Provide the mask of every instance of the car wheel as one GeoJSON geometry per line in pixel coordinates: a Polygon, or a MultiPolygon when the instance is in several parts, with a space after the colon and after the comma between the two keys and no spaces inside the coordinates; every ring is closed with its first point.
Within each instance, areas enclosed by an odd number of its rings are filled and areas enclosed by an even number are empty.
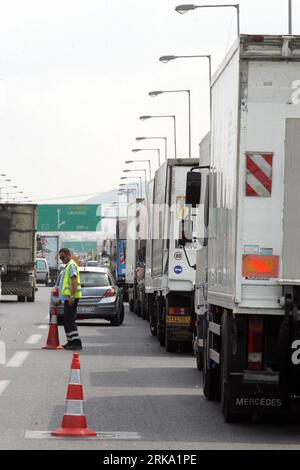
{"type": "Polygon", "coordinates": [[[119,326],[121,323],[121,313],[122,312],[118,311],[115,317],[112,319],[110,321],[111,326],[119,326]]]}
{"type": "Polygon", "coordinates": [[[18,296],[18,302],[25,302],[25,296],[18,296]]]}
{"type": "Polygon", "coordinates": [[[120,316],[120,324],[122,324],[124,320],[125,313],[124,304],[122,303],[121,311],[120,316]]]}

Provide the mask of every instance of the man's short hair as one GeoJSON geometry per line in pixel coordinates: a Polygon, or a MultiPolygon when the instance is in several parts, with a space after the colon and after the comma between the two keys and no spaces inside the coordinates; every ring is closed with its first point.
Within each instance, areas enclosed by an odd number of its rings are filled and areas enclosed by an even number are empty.
{"type": "Polygon", "coordinates": [[[61,248],[59,251],[59,253],[62,253],[66,255],[67,256],[71,256],[71,252],[70,251],[68,248],[61,248]]]}

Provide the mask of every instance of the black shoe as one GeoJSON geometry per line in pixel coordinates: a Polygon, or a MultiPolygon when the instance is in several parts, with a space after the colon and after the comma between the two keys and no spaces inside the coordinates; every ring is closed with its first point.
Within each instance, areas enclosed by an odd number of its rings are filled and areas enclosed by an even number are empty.
{"type": "Polygon", "coordinates": [[[64,349],[69,350],[80,350],[82,349],[82,345],[80,344],[68,344],[64,346],[64,349]]]}
{"type": "Polygon", "coordinates": [[[67,348],[65,347],[70,346],[70,343],[69,342],[64,345],[62,345],[63,348],[67,348]]]}

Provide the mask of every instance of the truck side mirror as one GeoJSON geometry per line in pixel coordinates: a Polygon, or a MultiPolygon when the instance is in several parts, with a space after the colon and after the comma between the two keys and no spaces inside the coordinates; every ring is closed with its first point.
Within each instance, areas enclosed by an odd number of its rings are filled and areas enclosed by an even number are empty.
{"type": "Polygon", "coordinates": [[[186,220],[181,220],[179,226],[179,235],[178,242],[180,246],[184,246],[188,243],[191,243],[193,240],[193,224],[192,220],[188,219],[184,219],[186,220]]]}
{"type": "Polygon", "coordinates": [[[187,173],[186,188],[186,205],[192,205],[190,206],[195,207],[200,204],[201,190],[201,173],[191,171],[187,173]]]}

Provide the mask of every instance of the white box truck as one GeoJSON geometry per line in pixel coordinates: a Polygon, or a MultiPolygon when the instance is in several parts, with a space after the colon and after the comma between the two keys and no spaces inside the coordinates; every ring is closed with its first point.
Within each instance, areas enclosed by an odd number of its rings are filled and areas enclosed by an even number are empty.
{"type": "Polygon", "coordinates": [[[186,343],[192,347],[193,326],[192,321],[194,284],[195,280],[195,271],[193,267],[195,263],[195,247],[193,242],[189,243],[185,249],[181,248],[179,242],[182,223],[188,216],[188,211],[185,205],[186,175],[191,168],[198,165],[198,159],[187,158],[189,159],[169,159],[157,170],[155,174],[153,191],[149,191],[149,196],[153,195],[152,208],[147,215],[150,219],[151,249],[147,252],[151,255],[150,267],[146,260],[147,272],[146,281],[147,303],[149,307],[150,327],[152,334],[157,336],[161,346],[165,346],[168,352],[176,350],[179,344],[186,343]]]}
{"type": "Polygon", "coordinates": [[[35,299],[36,285],[35,262],[36,258],[36,234],[37,212],[37,206],[33,204],[0,204],[0,266],[2,270],[1,276],[2,286],[2,295],[16,295],[19,302],[23,302],[27,299],[28,302],[34,302],[35,299]]]}
{"type": "MultiPolygon", "coordinates": [[[[241,35],[213,77],[211,86],[212,102],[211,154],[209,180],[209,193],[204,204],[209,209],[208,234],[207,312],[204,316],[203,377],[204,393],[208,399],[221,399],[221,407],[226,420],[232,422],[249,417],[253,414],[286,414],[297,411],[300,394],[300,187],[300,36],[261,36],[241,35]]],[[[192,194],[192,185],[187,185],[192,194]]]]}
{"type": "Polygon", "coordinates": [[[146,242],[148,230],[147,212],[145,199],[141,198],[138,198],[128,205],[127,220],[126,259],[125,281],[128,297],[130,311],[134,312],[145,319],[145,284],[144,280],[145,276],[146,248],[146,242]]]}

